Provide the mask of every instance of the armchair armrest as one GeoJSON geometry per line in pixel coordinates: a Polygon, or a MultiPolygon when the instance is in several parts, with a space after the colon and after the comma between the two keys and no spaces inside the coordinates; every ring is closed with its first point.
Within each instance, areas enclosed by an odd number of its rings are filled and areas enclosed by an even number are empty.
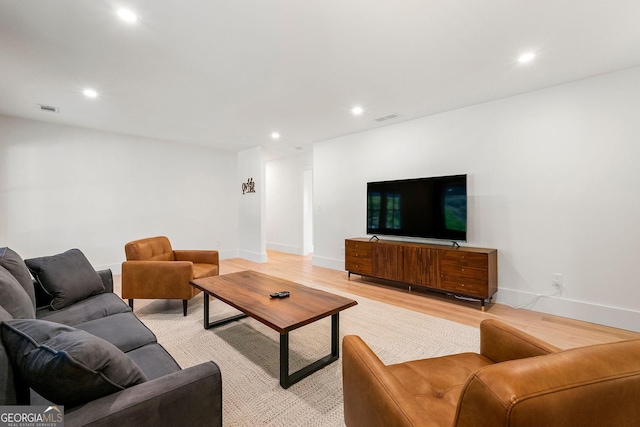
{"type": "Polygon", "coordinates": [[[353,335],[348,335],[343,338],[342,348],[344,411],[345,425],[366,425],[372,427],[394,426],[398,427],[411,426],[416,427],[415,420],[421,420],[419,427],[435,427],[441,425],[430,420],[422,409],[404,387],[360,337],[353,335]]]}
{"type": "Polygon", "coordinates": [[[65,413],[65,426],[120,427],[135,427],[143,425],[164,426],[201,426],[222,427],[222,393],[221,374],[217,364],[208,362],[152,380],[90,402],[65,413]]]}
{"type": "Polygon", "coordinates": [[[173,250],[175,261],[190,261],[196,263],[210,264],[219,265],[219,255],[218,251],[214,250],[173,250]]]}
{"type": "Polygon", "coordinates": [[[122,296],[124,299],[135,298],[169,298],[183,299],[181,285],[183,285],[189,288],[189,282],[193,277],[193,263],[189,261],[126,261],[122,263],[122,296]]]}
{"type": "Polygon", "coordinates": [[[480,354],[497,363],[505,361],[525,358],[559,352],[560,349],[539,339],[501,322],[493,319],[483,320],[480,326],[480,354]]]}
{"type": "Polygon", "coordinates": [[[457,408],[458,414],[456,426],[488,427],[493,426],[619,426],[636,425],[640,417],[640,407],[637,403],[640,386],[640,340],[632,340],[571,349],[539,357],[515,360],[488,366],[473,373],[462,391],[462,396],[457,408]]]}

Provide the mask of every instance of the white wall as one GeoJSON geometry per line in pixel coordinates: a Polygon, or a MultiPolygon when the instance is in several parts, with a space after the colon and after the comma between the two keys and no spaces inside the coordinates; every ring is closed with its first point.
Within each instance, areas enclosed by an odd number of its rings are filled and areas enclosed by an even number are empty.
{"type": "Polygon", "coordinates": [[[640,119],[640,67],[547,89],[314,144],[314,199],[315,245],[314,264],[337,269],[344,269],[344,238],[362,236],[366,233],[366,181],[468,173],[469,210],[468,245],[497,248],[499,252],[499,290],[496,301],[516,305],[533,300],[534,295],[553,293],[551,273],[563,274],[565,290],[560,299],[542,298],[528,308],[634,330],[640,330],[640,289],[636,272],[640,251],[640,119]]]}
{"type": "Polygon", "coordinates": [[[25,258],[55,254],[74,247],[80,248],[96,268],[112,268],[117,274],[124,259],[124,244],[130,240],[157,235],[167,235],[176,249],[218,249],[222,258],[237,257],[238,241],[238,217],[237,154],[193,145],[184,145],[148,139],[0,116],[0,246],[10,246],[25,258]]]}
{"type": "Polygon", "coordinates": [[[267,262],[266,243],[266,171],[265,162],[261,147],[256,147],[238,153],[238,159],[237,194],[240,194],[239,213],[239,256],[256,262],[267,262]],[[242,193],[242,183],[248,183],[250,178],[254,184],[255,192],[242,193]]]}
{"type": "Polygon", "coordinates": [[[312,153],[305,153],[271,161],[266,163],[266,180],[267,198],[266,202],[267,228],[267,248],[273,250],[300,255],[305,255],[307,252],[304,246],[304,205],[305,179],[304,172],[312,169],[312,153]]]}

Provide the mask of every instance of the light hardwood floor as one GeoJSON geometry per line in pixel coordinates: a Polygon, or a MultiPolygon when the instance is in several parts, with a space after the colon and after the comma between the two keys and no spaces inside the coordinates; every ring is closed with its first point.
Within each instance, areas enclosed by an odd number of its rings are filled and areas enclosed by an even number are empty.
{"type": "MultiPolygon", "coordinates": [[[[492,318],[499,319],[561,348],[569,348],[600,343],[640,338],[640,333],[633,332],[523,309],[516,309],[500,304],[494,304],[485,312],[481,311],[478,303],[457,300],[452,297],[433,293],[412,292],[353,274],[349,282],[346,272],[328,269],[312,265],[311,256],[301,256],[272,251],[268,251],[268,263],[257,263],[237,258],[220,261],[220,275],[245,270],[254,270],[304,284],[317,285],[350,293],[354,295],[383,302],[478,328],[482,320],[492,318]]],[[[181,307],[181,301],[135,300],[135,310],[166,310],[168,306],[181,307]]],[[[114,281],[115,291],[120,295],[120,276],[115,276],[114,281]]]]}

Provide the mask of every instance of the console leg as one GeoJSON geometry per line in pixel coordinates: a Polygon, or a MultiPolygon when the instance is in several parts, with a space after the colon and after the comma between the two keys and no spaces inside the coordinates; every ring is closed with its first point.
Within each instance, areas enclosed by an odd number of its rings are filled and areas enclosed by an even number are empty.
{"type": "Polygon", "coordinates": [[[481,311],[484,312],[486,311],[485,304],[485,300],[483,299],[481,299],[481,311]]]}
{"type": "Polygon", "coordinates": [[[183,300],[183,316],[187,316],[187,312],[188,300],[183,300]]]}
{"type": "Polygon", "coordinates": [[[134,300],[132,299],[128,299],[128,303],[132,311],[133,311],[134,305],[134,300]]]}
{"type": "Polygon", "coordinates": [[[351,272],[349,270],[348,273],[348,281],[350,281],[351,272]]]}

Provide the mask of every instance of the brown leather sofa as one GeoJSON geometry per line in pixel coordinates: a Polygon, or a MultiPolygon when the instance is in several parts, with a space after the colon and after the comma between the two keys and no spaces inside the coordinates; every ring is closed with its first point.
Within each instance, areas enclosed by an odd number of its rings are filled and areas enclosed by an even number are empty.
{"type": "Polygon", "coordinates": [[[359,336],[346,336],[343,340],[344,417],[347,427],[400,426],[467,426],[480,427],[511,426],[617,426],[640,426],[640,339],[588,346],[564,351],[496,320],[484,320],[480,328],[481,340],[480,353],[464,353],[385,366],[359,336]]]}
{"type": "Polygon", "coordinates": [[[129,305],[133,309],[133,299],[183,299],[183,315],[187,314],[187,302],[201,291],[188,283],[193,279],[219,275],[219,255],[217,250],[173,250],[168,238],[164,236],[160,236],[128,242],[125,246],[126,261],[122,265],[122,298],[129,300],[129,305]]]}

